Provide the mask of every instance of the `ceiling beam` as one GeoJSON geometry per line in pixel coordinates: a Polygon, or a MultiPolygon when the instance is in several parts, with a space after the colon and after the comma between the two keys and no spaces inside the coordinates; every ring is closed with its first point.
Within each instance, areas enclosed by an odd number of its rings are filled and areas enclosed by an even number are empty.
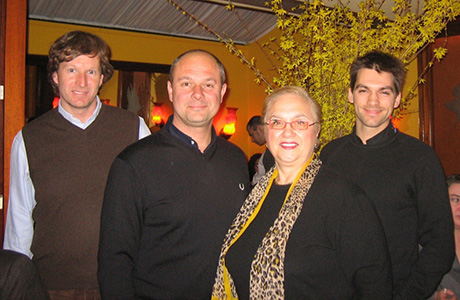
{"type": "MultiPolygon", "coordinates": [[[[265,5],[266,0],[238,0],[234,1],[224,0],[194,0],[196,1],[210,3],[217,4],[225,6],[230,3],[237,8],[241,8],[258,11],[260,12],[273,13],[270,7],[265,5]]],[[[303,1],[295,0],[284,0],[283,3],[284,8],[288,11],[303,1]]]]}

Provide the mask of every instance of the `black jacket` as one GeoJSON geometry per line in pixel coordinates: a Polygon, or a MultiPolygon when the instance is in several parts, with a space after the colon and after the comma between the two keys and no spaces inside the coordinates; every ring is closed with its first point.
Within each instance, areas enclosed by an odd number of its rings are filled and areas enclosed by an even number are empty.
{"type": "Polygon", "coordinates": [[[392,263],[395,299],[424,299],[430,296],[445,273],[450,269],[455,255],[454,246],[453,224],[445,177],[439,160],[432,148],[420,141],[398,131],[390,123],[387,128],[363,144],[355,132],[331,142],[322,149],[321,158],[326,165],[346,175],[363,188],[374,203],[385,230],[392,263]]]}
{"type": "Polygon", "coordinates": [[[221,246],[227,230],[249,191],[249,178],[245,155],[239,148],[214,134],[213,140],[204,153],[171,135],[170,121],[162,130],[130,146],[115,159],[109,175],[102,212],[98,275],[102,297],[106,299],[132,299],[134,295],[141,298],[154,299],[210,299],[221,246]]]}

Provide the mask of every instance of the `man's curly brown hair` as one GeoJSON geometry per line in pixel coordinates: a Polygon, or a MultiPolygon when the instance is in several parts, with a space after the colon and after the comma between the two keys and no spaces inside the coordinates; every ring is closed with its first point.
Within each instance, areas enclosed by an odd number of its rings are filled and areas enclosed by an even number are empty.
{"type": "Polygon", "coordinates": [[[54,42],[49,51],[47,68],[48,70],[48,76],[54,91],[57,96],[59,93],[58,86],[52,78],[54,73],[58,71],[60,63],[72,61],[72,60],[81,55],[87,55],[91,57],[99,56],[100,60],[101,72],[103,75],[103,84],[111,78],[114,72],[113,66],[110,63],[111,52],[110,48],[106,42],[98,36],[87,32],[79,31],[72,31],[63,35],[54,42]]]}

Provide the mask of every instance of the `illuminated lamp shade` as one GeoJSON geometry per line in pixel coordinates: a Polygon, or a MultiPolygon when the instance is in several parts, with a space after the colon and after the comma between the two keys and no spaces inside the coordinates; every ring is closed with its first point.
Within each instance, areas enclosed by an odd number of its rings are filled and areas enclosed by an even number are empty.
{"type": "Polygon", "coordinates": [[[54,97],[52,104],[53,109],[54,109],[59,105],[59,101],[60,97],[54,97]]]}
{"type": "Polygon", "coordinates": [[[103,104],[110,105],[110,99],[100,99],[103,104]]]}
{"type": "Polygon", "coordinates": [[[162,118],[162,104],[164,103],[154,103],[154,106],[152,110],[152,114],[151,119],[152,123],[156,126],[161,127],[164,125],[164,122],[162,118]]]}
{"type": "Polygon", "coordinates": [[[222,133],[225,135],[230,137],[231,136],[235,133],[236,129],[235,126],[237,119],[236,114],[236,110],[237,112],[238,108],[231,107],[227,107],[227,114],[225,118],[225,124],[222,130],[222,133]]]}

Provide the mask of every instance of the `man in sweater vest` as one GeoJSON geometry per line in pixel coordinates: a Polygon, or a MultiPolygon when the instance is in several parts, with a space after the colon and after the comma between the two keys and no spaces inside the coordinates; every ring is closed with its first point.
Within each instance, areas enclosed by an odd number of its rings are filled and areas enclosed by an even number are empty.
{"type": "Polygon", "coordinates": [[[393,274],[393,299],[417,300],[425,299],[431,295],[444,275],[451,268],[454,255],[453,225],[444,174],[439,160],[433,149],[419,140],[398,131],[393,125],[390,118],[394,109],[399,106],[405,73],[404,66],[400,60],[389,54],[373,51],[355,59],[350,68],[350,86],[347,99],[355,106],[356,124],[351,134],[335,140],[326,145],[320,154],[324,164],[344,174],[361,186],[373,202],[383,225],[389,249],[393,274]]]}
{"type": "Polygon", "coordinates": [[[52,299],[100,299],[97,278],[97,254],[99,238],[100,218],[104,190],[109,169],[114,159],[126,146],[151,133],[143,120],[128,111],[102,104],[97,95],[102,85],[110,79],[114,70],[109,62],[110,48],[100,37],[86,32],[72,31],[58,38],[51,47],[49,53],[48,70],[51,83],[55,92],[60,98],[58,107],[30,122],[17,134],[13,142],[11,154],[10,195],[5,234],[4,248],[16,251],[31,257],[52,299]]]}
{"type": "Polygon", "coordinates": [[[212,122],[222,102],[227,87],[224,68],[215,56],[203,50],[191,50],[179,56],[172,64],[167,89],[174,112],[161,130],[127,148],[115,159],[109,174],[102,210],[98,276],[103,299],[210,299],[221,246],[227,230],[249,191],[249,178],[245,155],[238,147],[216,135],[212,122]]]}

